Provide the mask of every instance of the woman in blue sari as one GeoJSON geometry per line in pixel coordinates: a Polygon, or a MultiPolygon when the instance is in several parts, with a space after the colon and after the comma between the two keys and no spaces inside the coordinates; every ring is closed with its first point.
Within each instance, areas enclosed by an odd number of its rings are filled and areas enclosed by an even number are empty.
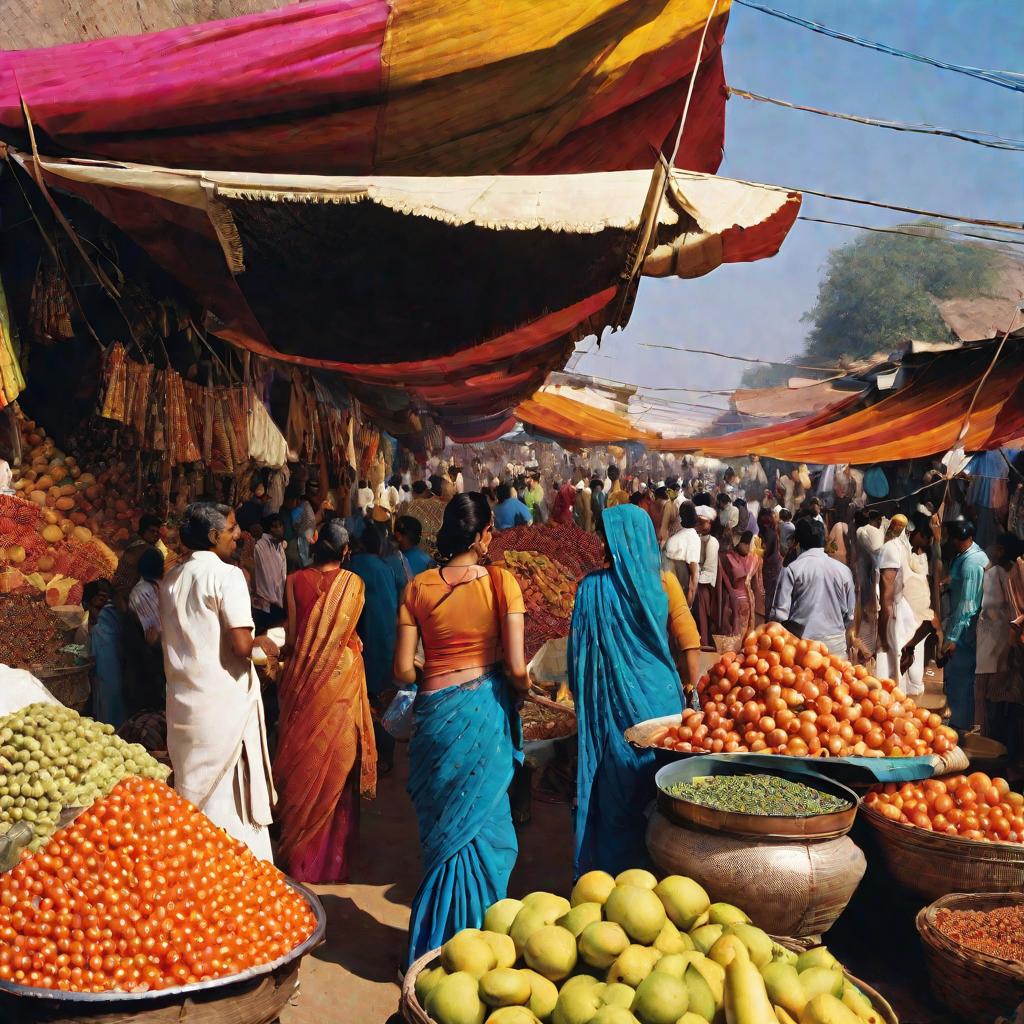
{"type": "Polygon", "coordinates": [[[393,675],[403,683],[419,682],[409,749],[410,773],[408,788],[418,818],[424,875],[413,903],[410,927],[409,964],[463,928],[480,926],[487,907],[505,896],[518,849],[508,795],[515,760],[522,760],[521,723],[515,707],[515,692],[525,692],[529,686],[524,653],[524,603],[519,585],[508,571],[481,565],[492,538],[492,511],[480,493],[456,495],[446,508],[436,547],[443,566],[419,574],[408,584],[401,607],[393,675]],[[417,641],[422,637],[425,659],[421,678],[414,664],[417,641]]]}
{"type": "Polygon", "coordinates": [[[625,740],[623,731],[642,721],[680,713],[687,691],[696,683],[699,636],[677,577],[661,572],[661,556],[650,516],[638,506],[622,505],[604,511],[601,521],[610,565],[584,578],[577,591],[568,649],[569,683],[574,695],[578,725],[577,806],[575,820],[575,868],[578,875],[597,868],[613,873],[646,864],[644,808],[653,793],[654,753],[635,751],[625,740]]]}

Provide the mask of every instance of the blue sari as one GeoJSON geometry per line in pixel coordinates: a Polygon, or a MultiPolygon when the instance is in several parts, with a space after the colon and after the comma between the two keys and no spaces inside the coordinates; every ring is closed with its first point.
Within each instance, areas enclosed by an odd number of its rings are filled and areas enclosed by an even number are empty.
{"type": "Polygon", "coordinates": [[[357,627],[359,636],[363,642],[363,653],[368,691],[371,697],[376,697],[393,685],[392,665],[396,643],[397,617],[399,598],[392,569],[385,560],[377,554],[359,553],[351,557],[350,569],[363,580],[365,588],[365,602],[357,627]]]}
{"type": "Polygon", "coordinates": [[[470,682],[418,694],[414,708],[414,725],[409,747],[410,776],[407,788],[418,818],[424,876],[411,907],[409,963],[440,945],[463,927],[480,927],[487,907],[507,895],[507,884],[519,850],[508,797],[515,759],[521,760],[522,731],[510,688],[502,672],[493,670],[470,682]]]}
{"type": "Polygon", "coordinates": [[[578,728],[577,808],[575,818],[575,867],[577,875],[598,868],[613,874],[648,863],[643,811],[653,792],[654,753],[635,751],[624,738],[623,731],[639,722],[680,712],[682,706],[681,687],[668,640],[668,600],[661,581],[659,549],[650,515],[635,505],[622,505],[603,511],[602,520],[612,567],[587,575],[577,590],[568,649],[569,684],[575,699],[578,728]]]}

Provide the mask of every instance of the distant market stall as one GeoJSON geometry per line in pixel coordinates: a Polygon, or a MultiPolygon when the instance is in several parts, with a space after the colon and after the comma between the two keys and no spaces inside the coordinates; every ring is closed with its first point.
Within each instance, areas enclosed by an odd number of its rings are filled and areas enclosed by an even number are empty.
{"type": "Polygon", "coordinates": [[[946,452],[958,445],[968,452],[999,448],[1024,435],[1024,405],[1019,398],[1024,381],[1024,329],[1011,334],[1000,352],[1000,339],[946,346],[942,351],[908,352],[897,365],[885,364],[884,385],[877,380],[872,385],[841,397],[818,411],[764,427],[715,436],[673,437],[636,427],[622,409],[595,407],[570,389],[542,388],[517,408],[517,416],[530,430],[565,443],[583,444],[638,440],[659,451],[694,452],[711,457],[732,458],[754,453],[785,461],[827,464],[865,464],[926,457],[946,452]]]}

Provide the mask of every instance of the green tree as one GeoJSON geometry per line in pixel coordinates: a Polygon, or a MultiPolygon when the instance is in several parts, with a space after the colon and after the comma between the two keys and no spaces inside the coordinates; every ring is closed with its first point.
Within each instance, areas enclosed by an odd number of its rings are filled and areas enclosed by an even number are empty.
{"type": "MultiPolygon", "coordinates": [[[[793,362],[814,365],[831,366],[901,348],[911,339],[939,341],[951,337],[934,300],[980,294],[993,283],[999,258],[986,246],[948,241],[940,226],[922,222],[914,226],[920,235],[866,233],[830,253],[814,306],[802,318],[810,325],[804,350],[793,362]]],[[[785,367],[756,367],[744,374],[743,385],[757,387],[779,382],[791,374],[785,367]]],[[[815,376],[813,372],[800,370],[800,375],[815,376]]]]}

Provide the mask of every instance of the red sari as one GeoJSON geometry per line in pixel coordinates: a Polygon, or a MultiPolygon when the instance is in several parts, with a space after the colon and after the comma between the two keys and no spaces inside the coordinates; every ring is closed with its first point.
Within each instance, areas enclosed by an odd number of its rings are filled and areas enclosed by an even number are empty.
{"type": "Polygon", "coordinates": [[[750,569],[750,556],[744,556],[733,550],[720,552],[719,573],[721,584],[720,627],[721,633],[727,636],[744,635],[752,624],[751,607],[748,576],[750,569]]]}
{"type": "Polygon", "coordinates": [[[278,859],[284,871],[301,882],[323,883],[346,881],[358,828],[359,795],[374,797],[376,785],[376,752],[361,644],[355,630],[364,603],[364,583],[353,573],[340,569],[325,573],[308,568],[293,575],[292,590],[296,614],[296,645],[278,687],[280,698],[279,746],[273,768],[279,795],[277,814],[282,827],[278,859]]]}

